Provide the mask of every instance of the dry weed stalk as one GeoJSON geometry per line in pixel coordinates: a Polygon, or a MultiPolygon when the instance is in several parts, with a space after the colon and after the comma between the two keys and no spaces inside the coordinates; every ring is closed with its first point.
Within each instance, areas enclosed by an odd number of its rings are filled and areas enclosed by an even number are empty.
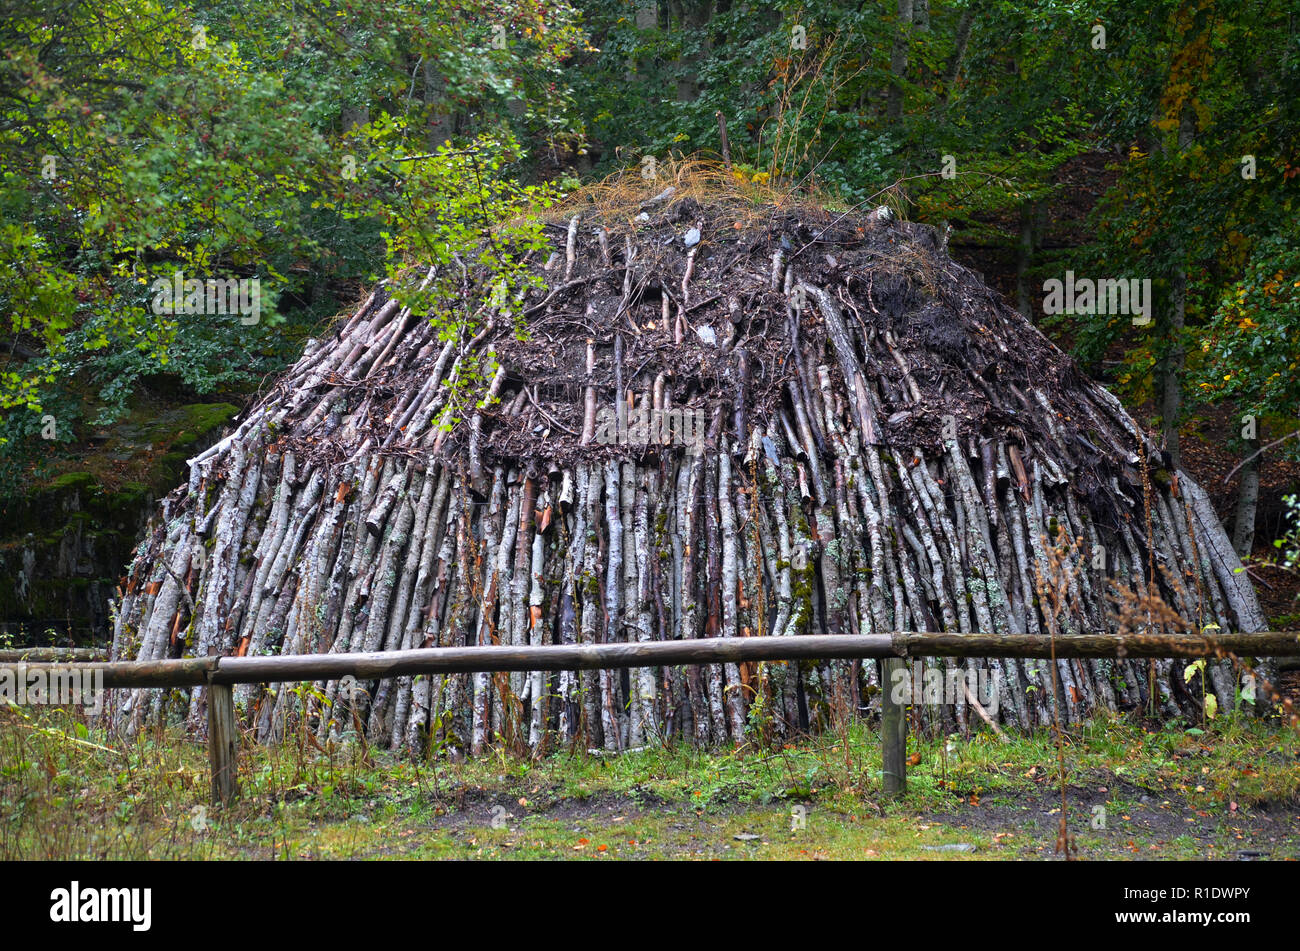
{"type": "Polygon", "coordinates": [[[1053,730],[1056,742],[1061,800],[1061,809],[1055,851],[1064,854],[1068,861],[1077,850],[1068,832],[1068,810],[1064,737],[1060,721],[1060,689],[1055,649],[1062,618],[1070,604],[1068,597],[1078,571],[1077,558],[1085,540],[1080,536],[1070,542],[1063,528],[1058,530],[1058,540],[1053,546],[1045,535],[1040,536],[1045,555],[1045,564],[1035,562],[1036,589],[1040,607],[1051,642],[1051,660],[1053,730]]]}

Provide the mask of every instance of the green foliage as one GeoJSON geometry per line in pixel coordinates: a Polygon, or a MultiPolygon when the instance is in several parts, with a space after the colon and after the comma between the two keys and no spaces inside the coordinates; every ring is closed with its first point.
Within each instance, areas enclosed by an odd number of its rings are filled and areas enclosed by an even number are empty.
{"type": "Polygon", "coordinates": [[[812,9],[791,1],[757,9],[741,3],[715,11],[708,2],[677,5],[652,28],[638,25],[635,5],[617,0],[587,4],[587,21],[599,53],[588,59],[573,81],[603,171],[616,168],[639,156],[719,150],[717,112],[727,120],[732,157],[774,180],[796,183],[815,179],[846,201],[864,199],[898,172],[895,151],[901,142],[861,109],[866,88],[882,80],[881,60],[863,48],[862,36],[887,36],[889,19],[874,7],[831,3],[812,9]]]}
{"type": "MultiPolygon", "coordinates": [[[[77,409],[60,430],[71,432],[84,404],[95,422],[113,420],[142,383],[164,373],[198,394],[220,389],[244,390],[291,359],[320,320],[357,298],[356,284],[394,276],[413,263],[438,262],[440,287],[453,281],[457,256],[469,267],[500,268],[507,297],[521,293],[522,257],[537,243],[537,228],[511,222],[543,193],[512,184],[523,170],[518,135],[533,149],[568,147],[580,134],[559,64],[584,42],[575,13],[563,3],[327,2],[309,5],[223,0],[183,6],[152,0],[76,0],[57,9],[19,0],[0,25],[5,54],[0,64],[0,303],[22,360],[0,365],[0,410],[9,418],[41,413],[56,401],[77,409]],[[156,280],[170,281],[178,271],[190,279],[258,279],[262,318],[254,325],[233,315],[158,313],[149,291],[156,280]],[[432,152],[418,163],[398,159],[432,152]]],[[[10,437],[31,432],[31,421],[5,427],[10,437]]]]}
{"type": "Polygon", "coordinates": [[[1196,385],[1206,400],[1232,399],[1243,413],[1294,418],[1300,405],[1300,283],[1300,247],[1296,243],[1296,232],[1289,229],[1289,233],[1268,236],[1260,242],[1240,279],[1228,286],[1215,312],[1202,331],[1201,348],[1205,355],[1196,385]]]}
{"type": "Polygon", "coordinates": [[[488,310],[519,325],[521,299],[527,290],[541,283],[525,262],[545,246],[540,212],[555,200],[555,192],[544,186],[520,186],[505,171],[507,160],[517,156],[518,146],[510,137],[481,136],[462,149],[444,144],[432,154],[410,157],[402,153],[402,124],[384,115],[368,129],[373,145],[368,164],[395,179],[396,200],[383,209],[388,268],[399,300],[414,310],[430,314],[443,340],[467,338],[479,329],[479,316],[488,310]],[[412,262],[431,269],[429,278],[413,288],[405,278],[412,262]],[[467,318],[465,303],[477,303],[467,318]]]}
{"type": "MultiPolygon", "coordinates": [[[[1159,319],[1145,330],[1119,315],[1071,315],[1059,326],[1092,369],[1120,354],[1116,380],[1130,398],[1147,398],[1153,373],[1177,346],[1189,353],[1191,396],[1277,417],[1295,414],[1297,321],[1295,300],[1300,68],[1291,0],[1222,7],[1200,0],[1038,2],[933,0],[906,26],[894,2],[646,3],[630,0],[563,1],[329,0],[306,5],[252,0],[72,0],[53,13],[37,0],[11,0],[0,35],[0,298],[14,357],[0,363],[0,407],[9,439],[33,433],[31,416],[58,406],[64,434],[118,417],[131,394],[165,379],[198,393],[243,393],[285,364],[325,318],[356,299],[361,286],[388,277],[404,302],[430,314],[445,339],[459,339],[490,319],[516,321],[541,232],[531,214],[579,174],[603,174],[651,156],[719,150],[718,114],[725,118],[735,170],[751,180],[814,193],[837,207],[886,200],[916,220],[952,223],[955,242],[1014,247],[1018,223],[1078,188],[1080,157],[1113,153],[1090,229],[1097,236],[1072,249],[1035,251],[1027,281],[1073,269],[1099,277],[1151,277],[1159,319]],[[148,288],[180,271],[192,278],[259,278],[263,319],[251,326],[225,315],[154,314],[148,288]],[[1177,274],[1188,275],[1185,331],[1164,333],[1177,274]],[[1245,155],[1258,167],[1254,179],[1241,175],[1245,155]]],[[[453,416],[463,412],[493,368],[464,366],[453,416]]]]}
{"type": "Polygon", "coordinates": [[[1127,15],[1143,41],[1114,50],[1108,96],[1096,131],[1127,154],[1112,168],[1119,176],[1096,207],[1091,224],[1098,239],[1073,259],[1076,265],[1098,275],[1152,278],[1156,299],[1156,322],[1144,329],[1133,328],[1128,318],[1103,315],[1072,321],[1080,354],[1090,362],[1120,343],[1127,368],[1118,378],[1130,397],[1148,397],[1151,371],[1176,348],[1192,352],[1192,400],[1240,399],[1243,411],[1278,412],[1288,396],[1277,382],[1280,352],[1294,352],[1295,319],[1287,298],[1262,290],[1276,272],[1294,275],[1294,216],[1299,182],[1294,142],[1300,129],[1300,111],[1290,90],[1298,77],[1292,5],[1270,1],[1221,9],[1196,1],[1153,5],[1127,15]],[[1186,328],[1180,337],[1166,321],[1179,274],[1186,274],[1186,328]]]}

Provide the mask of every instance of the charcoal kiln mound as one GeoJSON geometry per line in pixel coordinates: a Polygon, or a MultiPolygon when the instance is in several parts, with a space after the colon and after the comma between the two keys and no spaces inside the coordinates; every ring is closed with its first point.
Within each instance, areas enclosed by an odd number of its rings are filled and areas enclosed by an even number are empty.
{"type": "MultiPolygon", "coordinates": [[[[112,649],[115,659],[373,651],[429,646],[650,641],[682,638],[935,631],[1047,634],[1050,606],[1039,587],[1069,571],[1064,609],[1052,615],[1064,633],[1142,626],[1112,600],[1116,584],[1158,595],[1192,629],[1264,630],[1258,604],[1204,492],[1165,459],[1118,401],[973,274],[950,260],[935,230],[899,220],[885,208],[861,215],[810,208],[751,208],[665,195],[618,214],[591,210],[547,224],[548,247],[527,257],[538,283],[521,299],[483,309],[472,282],[443,308],[462,312],[469,329],[449,339],[380,288],[267,391],[219,444],[192,460],[190,480],[165,499],[122,584],[112,649]]],[[[463,674],[381,680],[341,693],[336,681],[305,692],[288,683],[236,688],[241,716],[264,740],[307,729],[322,737],[360,725],[372,743],[413,750],[580,745],[616,750],[683,736],[705,745],[785,737],[873,709],[880,688],[875,663],[829,661],[555,673],[463,674]]],[[[1185,682],[1182,662],[1059,661],[1055,686],[1048,660],[927,660],[927,666],[997,673],[982,712],[1015,727],[1051,722],[1054,693],[1065,723],[1104,709],[1148,708],[1169,715],[1197,713],[1201,684],[1185,682]]],[[[205,691],[122,691],[111,714],[130,729],[169,715],[202,730],[205,691]]],[[[916,713],[937,730],[978,728],[981,714],[965,695],[916,713]]],[[[1205,688],[1230,708],[1238,676],[1224,663],[1209,667],[1205,688]]]]}

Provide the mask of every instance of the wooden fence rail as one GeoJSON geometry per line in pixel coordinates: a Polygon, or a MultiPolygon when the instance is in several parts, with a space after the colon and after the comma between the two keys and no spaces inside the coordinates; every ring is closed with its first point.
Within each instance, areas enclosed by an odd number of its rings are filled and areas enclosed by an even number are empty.
{"type": "Polygon", "coordinates": [[[107,660],[109,655],[107,650],[102,648],[34,647],[13,649],[0,649],[0,663],[42,662],[86,662],[107,660]]]}
{"type": "MultiPolygon", "coordinates": [[[[1213,637],[1161,634],[1124,635],[1106,634],[1063,635],[1054,640],[1041,636],[896,632],[875,635],[721,638],[639,643],[438,648],[342,654],[193,658],[136,662],[14,663],[0,654],[0,676],[16,677],[36,667],[48,673],[100,671],[104,688],[155,688],[208,686],[208,733],[214,803],[224,805],[237,795],[237,722],[232,689],[233,684],[336,680],[349,675],[359,681],[432,673],[612,669],[754,661],[878,658],[881,662],[881,685],[892,683],[892,672],[910,658],[942,656],[1096,658],[1221,657],[1229,653],[1242,657],[1300,656],[1300,631],[1224,634],[1213,637]]],[[[906,730],[905,704],[894,701],[890,690],[882,690],[883,787],[886,795],[901,795],[906,789],[905,760],[906,730]]]]}

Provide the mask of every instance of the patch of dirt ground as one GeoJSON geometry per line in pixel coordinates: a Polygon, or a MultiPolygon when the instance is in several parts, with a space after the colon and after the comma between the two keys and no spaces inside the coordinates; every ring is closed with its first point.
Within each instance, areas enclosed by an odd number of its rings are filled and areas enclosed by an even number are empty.
{"type": "MultiPolygon", "coordinates": [[[[950,808],[890,811],[864,798],[855,812],[845,801],[806,804],[809,832],[792,834],[790,818],[798,804],[777,800],[764,805],[727,800],[702,806],[649,793],[599,793],[579,798],[542,790],[529,795],[520,791],[465,789],[447,798],[448,813],[415,824],[381,854],[395,857],[419,847],[429,836],[445,837],[471,855],[486,850],[492,857],[575,857],[584,852],[622,858],[890,858],[1054,858],[1061,803],[1059,790],[1047,779],[1036,789],[975,796],[954,794],[950,808]],[[780,856],[764,846],[780,846],[780,856]]],[[[1300,859],[1300,801],[1261,804],[1232,811],[1206,812],[1169,791],[1153,791],[1111,776],[1099,784],[1067,786],[1069,825],[1078,858],[1095,860],[1182,858],[1247,861],[1300,859]]]]}
{"type": "MultiPolygon", "coordinates": [[[[1112,777],[1100,785],[1083,786],[1067,784],[1068,824],[1081,858],[1158,858],[1173,846],[1180,855],[1197,850],[1206,858],[1222,860],[1300,859],[1300,801],[1262,803],[1233,811],[1212,813],[1195,807],[1171,791],[1152,791],[1112,777]]],[[[1003,792],[983,798],[955,798],[951,810],[924,812],[924,818],[958,828],[990,833],[1026,857],[1054,853],[1061,808],[1060,788],[1045,781],[1039,789],[1009,794],[1003,792]]]]}

